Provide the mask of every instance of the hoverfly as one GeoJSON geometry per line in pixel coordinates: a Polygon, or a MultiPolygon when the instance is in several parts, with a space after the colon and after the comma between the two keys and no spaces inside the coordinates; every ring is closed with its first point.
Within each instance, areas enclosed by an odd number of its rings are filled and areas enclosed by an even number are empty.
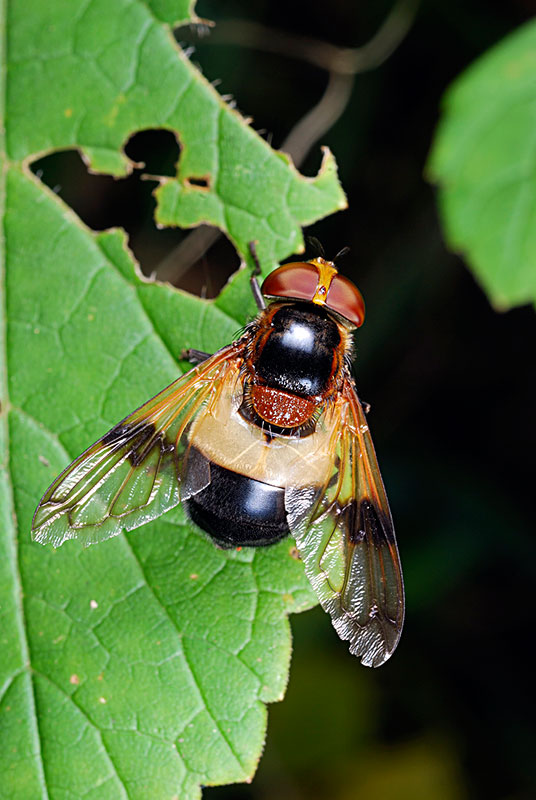
{"type": "Polygon", "coordinates": [[[388,659],[399,641],[404,615],[403,581],[393,525],[368,426],[350,371],[353,332],[364,322],[364,302],[358,289],[323,257],[284,264],[269,274],[260,287],[256,279],[261,270],[251,245],[256,267],[250,282],[260,312],[237,339],[211,356],[194,350],[186,354],[196,366],[124,419],[68,466],[44,494],[33,518],[32,533],[36,542],[57,546],[74,537],[89,545],[143,525],[182,502],[190,518],[222,548],[266,546],[292,534],[309,581],[337,631],[365,666],[378,666],[388,659]]]}

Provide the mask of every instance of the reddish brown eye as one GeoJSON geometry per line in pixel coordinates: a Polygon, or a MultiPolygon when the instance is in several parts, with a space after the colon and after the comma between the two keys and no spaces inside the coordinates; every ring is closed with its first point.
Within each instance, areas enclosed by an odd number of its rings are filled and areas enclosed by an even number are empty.
{"type": "Polygon", "coordinates": [[[357,327],[359,327],[363,324],[365,316],[365,307],[363,298],[357,287],[349,280],[338,273],[332,280],[328,293],[326,303],[327,306],[357,327]]]}
{"type": "Polygon", "coordinates": [[[263,295],[270,297],[277,297],[312,301],[317,288],[319,276],[317,268],[312,264],[304,262],[291,262],[279,267],[269,274],[264,281],[261,288],[263,295]]]}
{"type": "Polygon", "coordinates": [[[292,262],[281,266],[268,275],[262,285],[261,290],[264,296],[308,301],[328,308],[355,327],[359,327],[363,324],[365,315],[364,301],[359,291],[351,281],[338,274],[333,263],[320,258],[310,262],[292,262]]]}

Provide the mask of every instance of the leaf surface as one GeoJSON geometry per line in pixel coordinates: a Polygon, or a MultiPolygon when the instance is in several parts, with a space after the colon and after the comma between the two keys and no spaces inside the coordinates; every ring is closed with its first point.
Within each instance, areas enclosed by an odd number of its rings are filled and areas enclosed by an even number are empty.
{"type": "Polygon", "coordinates": [[[536,22],[532,21],[512,34],[479,59],[455,81],[445,95],[443,113],[428,165],[428,174],[431,180],[438,183],[441,215],[448,246],[463,254],[495,306],[501,309],[536,301],[536,149],[535,145],[536,97],[536,22]]]}
{"type": "Polygon", "coordinates": [[[94,234],[28,168],[32,159],[54,150],[77,146],[94,169],[120,176],[131,168],[121,149],[133,131],[164,126],[176,132],[182,149],[176,178],[163,180],[158,191],[158,218],[167,224],[193,225],[203,221],[219,225],[243,253],[255,238],[266,266],[301,247],[301,226],[341,207],[344,201],[329,154],[318,177],[303,179],[281,154],[274,153],[234,110],[229,109],[174,44],[170,25],[194,17],[188,3],[166,0],[79,3],[12,0],[6,20],[5,133],[0,149],[3,162],[1,196],[4,235],[1,266],[0,487],[0,796],[14,800],[199,798],[201,785],[248,780],[254,772],[267,729],[265,703],[283,697],[291,654],[288,614],[316,603],[300,563],[292,557],[290,540],[269,548],[220,551],[186,520],[180,508],[129,534],[85,550],[72,541],[56,551],[30,542],[31,516],[42,492],[67,463],[126,414],[177,377],[186,367],[179,354],[188,346],[212,352],[232,339],[254,309],[245,292],[247,274],[241,273],[216,302],[208,302],[141,278],[120,231],[94,234]],[[188,184],[191,177],[207,177],[207,189],[188,184]]]}

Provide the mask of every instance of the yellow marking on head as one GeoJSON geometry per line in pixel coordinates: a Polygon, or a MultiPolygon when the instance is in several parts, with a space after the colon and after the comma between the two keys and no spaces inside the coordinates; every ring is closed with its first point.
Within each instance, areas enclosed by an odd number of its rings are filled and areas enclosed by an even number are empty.
{"type": "Polygon", "coordinates": [[[319,257],[309,262],[318,268],[319,277],[315,294],[312,299],[313,304],[325,305],[329,289],[332,281],[337,272],[337,270],[333,263],[319,257]]]}

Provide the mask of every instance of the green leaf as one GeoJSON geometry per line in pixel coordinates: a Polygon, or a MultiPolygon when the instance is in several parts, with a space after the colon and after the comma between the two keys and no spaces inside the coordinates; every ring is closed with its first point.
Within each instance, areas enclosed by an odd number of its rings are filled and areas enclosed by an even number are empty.
{"type": "Polygon", "coordinates": [[[484,55],[458,78],[445,94],[443,114],[428,165],[428,177],[439,184],[439,201],[447,245],[463,254],[495,306],[501,309],[536,301],[536,150],[533,144],[536,114],[536,21],[532,21],[515,32],[484,55]]]}
{"type": "Polygon", "coordinates": [[[131,168],[121,149],[128,136],[143,128],[166,127],[176,132],[182,147],[176,178],[162,180],[158,193],[160,220],[170,224],[217,223],[245,254],[248,241],[256,238],[265,267],[302,246],[300,226],[341,207],[344,201],[329,153],[317,178],[303,179],[281,154],[274,153],[218,95],[177,48],[168,25],[188,18],[189,3],[168,0],[108,2],[97,0],[75,6],[61,0],[12,0],[6,25],[9,60],[4,59],[5,139],[1,141],[3,222],[0,341],[3,365],[0,374],[0,796],[15,800],[199,798],[200,785],[249,780],[256,767],[266,731],[266,703],[283,697],[291,653],[287,613],[303,610],[316,602],[289,540],[270,548],[221,551],[187,521],[179,507],[135,532],[85,550],[73,541],[56,551],[30,542],[31,516],[42,492],[68,462],[117,421],[180,374],[179,354],[186,346],[211,351],[230,341],[254,309],[245,292],[247,275],[241,272],[216,302],[208,302],[141,278],[120,231],[95,235],[28,170],[31,160],[55,149],[78,147],[93,168],[121,175],[131,168]],[[205,177],[207,188],[188,183],[191,177],[205,177]]]}
{"type": "Polygon", "coordinates": [[[336,179],[334,158],[326,151],[318,177],[304,180],[290,163],[286,155],[274,152],[246,123],[242,116],[228,106],[175,44],[169,25],[186,21],[188,3],[163,0],[151,2],[92,0],[73,14],[71,3],[60,0],[45,4],[40,0],[12,0],[8,34],[10,60],[6,91],[7,147],[10,158],[21,163],[33,155],[60,148],[79,147],[91,169],[123,177],[133,168],[121,148],[133,133],[144,128],[164,128],[174,131],[182,148],[176,178],[162,178],[157,193],[157,222],[188,227],[207,222],[222,228],[245,257],[250,240],[259,240],[258,252],[262,262],[273,266],[279,259],[302,248],[301,226],[345,206],[345,198],[336,179]]]}

